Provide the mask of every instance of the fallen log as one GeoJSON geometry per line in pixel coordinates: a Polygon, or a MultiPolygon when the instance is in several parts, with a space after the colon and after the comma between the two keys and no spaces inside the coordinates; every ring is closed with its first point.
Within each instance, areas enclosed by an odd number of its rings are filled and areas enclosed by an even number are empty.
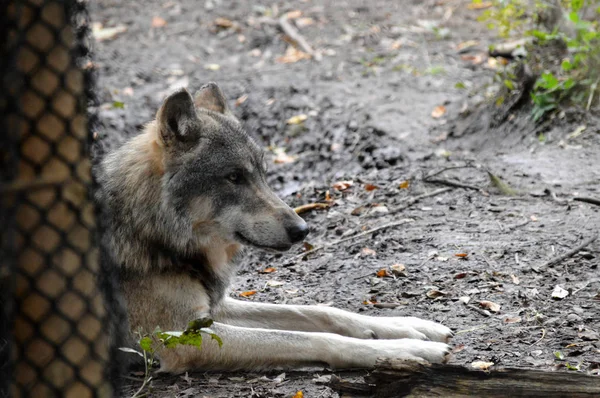
{"type": "Polygon", "coordinates": [[[542,397],[547,398],[564,397],[575,398],[600,396],[600,377],[591,376],[576,372],[548,371],[519,368],[502,368],[486,371],[455,365],[430,364],[411,360],[386,360],[378,361],[374,371],[364,378],[365,383],[344,381],[338,377],[332,377],[328,385],[342,396],[383,398],[400,397],[483,397],[489,398],[522,397],[542,397]]]}

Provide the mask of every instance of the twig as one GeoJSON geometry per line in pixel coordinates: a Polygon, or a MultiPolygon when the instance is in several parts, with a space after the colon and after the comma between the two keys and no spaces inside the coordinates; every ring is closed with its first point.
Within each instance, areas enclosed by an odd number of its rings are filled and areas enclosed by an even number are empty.
{"type": "Polygon", "coordinates": [[[598,85],[599,81],[600,83],[600,78],[599,78],[591,85],[590,89],[590,93],[586,107],[586,111],[590,111],[589,110],[593,101],[594,94],[598,85]]]}
{"type": "Polygon", "coordinates": [[[308,203],[310,204],[305,204],[294,208],[294,210],[297,214],[301,214],[312,210],[317,210],[326,209],[332,206],[331,205],[330,203],[308,203]]]}
{"type": "Polygon", "coordinates": [[[295,42],[299,45],[302,50],[310,55],[317,61],[321,59],[320,55],[315,52],[310,45],[291,23],[289,22],[287,14],[285,14],[279,18],[279,25],[285,34],[295,42]]]}
{"type": "Polygon", "coordinates": [[[467,304],[466,306],[471,309],[487,317],[491,317],[492,315],[489,311],[481,309],[476,306],[471,304],[467,304]]]}
{"type": "Polygon", "coordinates": [[[457,166],[453,166],[447,167],[432,174],[426,176],[422,179],[426,180],[450,170],[458,169],[471,168],[478,168],[477,165],[467,164],[468,165],[457,166]]]}
{"type": "Polygon", "coordinates": [[[593,198],[589,197],[574,197],[573,200],[592,204],[600,206],[600,199],[593,198]]]}
{"type": "Polygon", "coordinates": [[[338,240],[324,245],[315,247],[307,251],[296,256],[292,257],[292,260],[296,260],[304,257],[317,251],[330,247],[358,238],[377,232],[381,230],[398,226],[414,221],[411,219],[401,219],[401,220],[394,222],[382,225],[378,227],[344,238],[338,240]]]}
{"type": "Polygon", "coordinates": [[[474,190],[481,191],[483,191],[483,188],[476,186],[462,183],[458,181],[439,179],[428,178],[423,180],[425,182],[446,185],[452,187],[454,187],[474,190]]]}
{"type": "Polygon", "coordinates": [[[576,254],[581,250],[592,243],[598,239],[598,231],[593,236],[583,241],[580,245],[565,253],[552,259],[541,265],[537,268],[543,268],[554,265],[576,254]]]}
{"type": "Polygon", "coordinates": [[[544,339],[546,335],[546,329],[544,328],[542,328],[542,335],[540,339],[535,342],[531,344],[531,346],[536,345],[544,339]]]}
{"type": "Polygon", "coordinates": [[[511,231],[526,225],[529,224],[530,220],[526,220],[522,222],[511,226],[507,226],[506,228],[510,231],[511,231]]]}

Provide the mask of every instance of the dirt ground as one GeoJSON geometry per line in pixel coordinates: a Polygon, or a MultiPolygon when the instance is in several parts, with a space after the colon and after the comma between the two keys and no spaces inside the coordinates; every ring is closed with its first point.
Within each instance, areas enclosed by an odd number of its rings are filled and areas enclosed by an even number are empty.
{"type": "MultiPolygon", "coordinates": [[[[600,278],[599,273],[600,243],[596,242],[553,266],[543,264],[575,247],[600,230],[600,206],[572,200],[575,196],[600,197],[600,142],[598,109],[589,114],[566,112],[537,129],[523,112],[508,115],[506,122],[490,128],[487,103],[497,60],[487,58],[487,47],[496,39],[476,19],[478,11],[468,9],[466,0],[409,1],[307,0],[293,2],[217,0],[150,0],[135,2],[100,0],[92,5],[92,19],[106,28],[123,27],[127,30],[96,44],[101,127],[98,131],[99,154],[137,132],[154,114],[165,94],[182,85],[193,91],[209,80],[220,83],[235,113],[265,148],[270,147],[270,183],[292,207],[329,200],[330,208],[303,213],[311,231],[304,246],[277,255],[251,250],[244,256],[231,296],[255,289],[257,293],[244,299],[277,303],[332,305],[348,310],[376,316],[411,315],[442,322],[454,330],[452,363],[492,362],[496,365],[599,373],[600,363],[600,278]],[[295,26],[323,59],[281,63],[288,46],[277,24],[278,15],[297,10],[303,12],[295,26]],[[435,178],[456,181],[482,189],[452,188],[415,202],[412,198],[446,187],[424,178],[442,170],[435,178]],[[407,223],[337,243],[340,239],[405,218],[407,223]],[[511,196],[491,184],[486,170],[499,177],[516,192],[511,196]],[[561,299],[551,297],[557,285],[569,294],[561,299]],[[306,114],[306,121],[295,125],[290,117],[306,114]],[[500,307],[483,310],[480,302],[489,301],[500,307]],[[406,268],[396,276],[390,270],[396,263],[406,268]],[[307,247],[324,248],[303,256],[307,247]],[[339,181],[353,181],[346,190],[339,181]],[[274,153],[282,147],[288,156],[274,153]]],[[[259,374],[195,374],[154,379],[150,397],[291,397],[299,390],[307,397],[338,397],[337,393],[322,383],[329,374],[358,379],[366,372],[343,373],[322,369],[299,372],[259,374]]],[[[123,395],[130,396],[142,383],[138,374],[126,379],[123,395]]]]}

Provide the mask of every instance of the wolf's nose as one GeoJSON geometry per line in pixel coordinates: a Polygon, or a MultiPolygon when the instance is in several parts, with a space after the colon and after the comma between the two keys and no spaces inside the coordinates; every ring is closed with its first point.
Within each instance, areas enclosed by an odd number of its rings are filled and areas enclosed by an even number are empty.
{"type": "Polygon", "coordinates": [[[287,228],[287,232],[290,239],[293,243],[296,243],[302,241],[307,236],[309,232],[308,225],[304,222],[300,224],[296,224],[292,226],[287,228]]]}

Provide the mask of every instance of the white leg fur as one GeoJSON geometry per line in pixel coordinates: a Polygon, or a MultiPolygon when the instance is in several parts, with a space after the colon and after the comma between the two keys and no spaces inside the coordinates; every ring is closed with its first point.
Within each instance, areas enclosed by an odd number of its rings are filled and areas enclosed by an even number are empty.
{"type": "Polygon", "coordinates": [[[223,339],[223,345],[220,349],[216,342],[207,337],[203,342],[201,350],[188,346],[181,346],[171,349],[164,349],[159,352],[162,372],[180,373],[190,369],[217,370],[255,370],[271,368],[292,368],[315,365],[327,365],[333,368],[372,368],[378,358],[409,358],[434,362],[443,362],[449,351],[448,345],[441,343],[409,339],[387,340],[368,340],[352,338],[330,333],[313,333],[238,327],[214,322],[212,329],[223,339]]]}
{"type": "Polygon", "coordinates": [[[215,314],[215,320],[226,324],[251,328],[261,328],[293,331],[334,333],[344,336],[366,339],[394,339],[407,338],[445,342],[453,335],[449,328],[437,323],[413,317],[373,317],[352,313],[335,308],[328,307],[293,305],[283,305],[262,303],[244,302],[227,297],[223,300],[215,314]]]}

